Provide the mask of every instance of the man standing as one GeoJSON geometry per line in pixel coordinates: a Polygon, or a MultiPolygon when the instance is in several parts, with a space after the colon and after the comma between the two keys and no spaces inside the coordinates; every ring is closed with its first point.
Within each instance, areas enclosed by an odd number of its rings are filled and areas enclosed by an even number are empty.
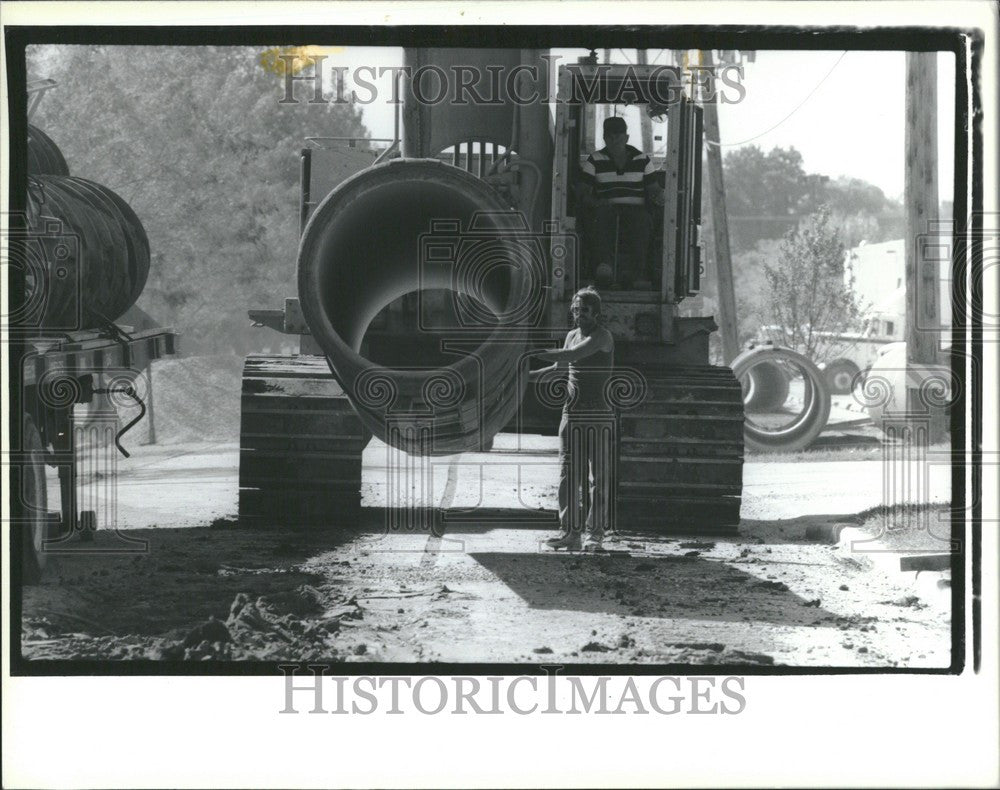
{"type": "Polygon", "coordinates": [[[579,291],[572,300],[571,311],[576,327],[567,333],[563,349],[539,352],[538,356],[555,364],[529,373],[529,381],[536,381],[546,372],[564,368],[568,369],[567,392],[559,430],[560,456],[559,512],[561,535],[548,541],[550,547],[578,550],[583,546],[582,533],[586,527],[587,535],[586,551],[600,550],[609,512],[611,461],[613,457],[614,416],[607,397],[606,388],[613,369],[614,341],[610,332],[600,324],[601,299],[597,291],[588,287],[579,291]],[[589,498],[589,512],[586,507],[589,498]]]}
{"type": "Polygon", "coordinates": [[[615,116],[605,119],[603,127],[605,147],[591,154],[583,166],[582,180],[585,200],[595,211],[594,231],[597,260],[595,271],[601,267],[614,274],[615,287],[627,289],[633,288],[638,280],[647,280],[646,257],[651,231],[651,224],[645,201],[661,207],[665,197],[655,178],[656,169],[647,155],[628,144],[627,124],[624,118],[615,116]],[[625,255],[618,261],[618,237],[625,241],[625,255]]]}

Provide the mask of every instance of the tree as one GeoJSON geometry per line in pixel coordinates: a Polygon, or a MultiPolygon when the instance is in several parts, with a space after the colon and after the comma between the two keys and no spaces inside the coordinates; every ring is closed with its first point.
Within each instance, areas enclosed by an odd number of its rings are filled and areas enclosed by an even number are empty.
{"type": "Polygon", "coordinates": [[[830,207],[834,225],[841,229],[841,239],[847,248],[857,247],[862,241],[874,243],[900,238],[904,232],[905,219],[900,202],[889,200],[879,188],[860,179],[843,177],[827,182],[823,198],[830,207]]]}
{"type": "Polygon", "coordinates": [[[775,148],[767,154],[759,146],[751,145],[728,152],[724,158],[724,179],[732,247],[735,252],[751,250],[759,240],[780,237],[796,224],[799,217],[808,212],[809,180],[803,168],[801,154],[794,148],[775,148]]]}
{"type": "Polygon", "coordinates": [[[832,223],[832,213],[827,205],[805,220],[799,228],[787,234],[782,241],[776,259],[763,265],[768,290],[767,311],[770,322],[780,327],[782,343],[820,363],[827,342],[826,333],[839,333],[861,329],[863,310],[853,292],[851,275],[845,261],[845,249],[838,230],[832,223]]]}
{"type": "MultiPolygon", "coordinates": [[[[844,243],[851,248],[864,239],[871,243],[897,238],[902,231],[903,214],[901,204],[887,199],[881,189],[860,179],[841,176],[835,179],[806,172],[801,154],[797,149],[776,147],[766,154],[759,146],[749,145],[726,153],[723,166],[733,254],[751,252],[762,239],[779,239],[797,226],[800,220],[826,204],[830,206],[835,225],[844,229],[844,243]]],[[[709,216],[706,205],[702,215],[709,216]]]]}
{"type": "Polygon", "coordinates": [[[760,328],[768,319],[768,287],[765,273],[765,269],[769,262],[777,259],[779,254],[780,240],[765,239],[758,242],[752,250],[738,253],[734,258],[734,287],[737,305],[738,323],[738,335],[741,348],[758,337],[760,328]]]}
{"type": "MultiPolygon", "coordinates": [[[[903,212],[899,202],[889,200],[879,188],[860,179],[844,177],[832,178],[806,172],[801,154],[794,148],[775,148],[766,154],[759,146],[750,145],[727,152],[723,163],[737,310],[738,333],[741,345],[758,336],[762,326],[773,322],[765,266],[779,267],[781,239],[796,231],[807,218],[827,205],[829,229],[836,234],[845,249],[853,248],[863,241],[871,243],[899,238],[903,231],[903,212]]],[[[705,189],[702,209],[703,223],[702,236],[706,241],[706,260],[710,263],[714,255],[711,211],[705,189]]],[[[709,300],[714,300],[716,284],[710,275],[703,286],[702,294],[709,300]]]]}

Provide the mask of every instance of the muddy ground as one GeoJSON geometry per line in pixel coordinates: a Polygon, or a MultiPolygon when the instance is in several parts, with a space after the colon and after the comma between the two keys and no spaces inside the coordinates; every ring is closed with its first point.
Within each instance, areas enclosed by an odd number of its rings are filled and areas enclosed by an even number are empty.
{"type": "Polygon", "coordinates": [[[895,556],[871,552],[889,547],[884,535],[860,551],[856,541],[879,533],[885,517],[879,513],[862,520],[818,516],[772,521],[744,520],[739,537],[711,540],[617,535],[607,541],[605,555],[555,553],[541,545],[549,530],[512,521],[510,511],[481,512],[474,522],[446,522],[444,536],[385,531],[385,511],[371,508],[360,524],[322,529],[247,530],[229,519],[194,528],[157,528],[98,532],[93,547],[107,552],[54,557],[43,584],[25,589],[22,649],[26,659],[90,659],[297,660],[400,662],[502,662],[739,664],[858,667],[944,667],[950,663],[950,591],[946,574],[901,574],[895,556]],[[847,524],[855,545],[816,542],[808,532],[828,524],[847,524]],[[122,539],[147,541],[141,553],[120,553],[142,547],[125,544],[122,539]]]}

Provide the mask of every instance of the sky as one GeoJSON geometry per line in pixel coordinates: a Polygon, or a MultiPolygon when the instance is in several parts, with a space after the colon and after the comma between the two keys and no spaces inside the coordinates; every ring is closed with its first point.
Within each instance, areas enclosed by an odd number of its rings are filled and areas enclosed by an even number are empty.
{"type": "MultiPolygon", "coordinates": [[[[842,175],[862,178],[880,187],[889,197],[901,199],[904,187],[904,140],[905,54],[901,52],[849,52],[840,59],[843,52],[770,52],[759,52],[755,62],[745,65],[746,99],[737,105],[720,105],[720,137],[723,145],[752,140],[766,150],[776,146],[794,146],[803,154],[805,170],[835,177],[842,175]]],[[[951,199],[954,158],[954,56],[950,53],[938,53],[938,141],[939,187],[942,199],[951,199]]]]}
{"type": "MultiPolygon", "coordinates": [[[[889,198],[902,198],[904,187],[904,94],[905,54],[901,52],[835,51],[757,51],[755,61],[744,65],[745,98],[739,104],[719,105],[720,133],[723,151],[754,143],[767,151],[776,146],[793,146],[802,153],[806,172],[861,178],[881,188],[889,198]]],[[[942,201],[952,199],[954,127],[954,56],[950,53],[938,53],[939,190],[942,201]]],[[[340,47],[325,49],[328,67],[347,66],[349,90],[350,77],[358,66],[401,66],[402,49],[385,47],[340,47]]],[[[381,97],[391,86],[388,76],[375,82],[382,91],[375,102],[362,108],[364,119],[373,137],[393,137],[393,106],[381,97]]],[[[635,50],[612,50],[613,62],[635,61],[635,50]]],[[[557,50],[569,63],[586,50],[557,50]]],[[[650,60],[654,62],[658,52],[650,50],[650,60]]]]}

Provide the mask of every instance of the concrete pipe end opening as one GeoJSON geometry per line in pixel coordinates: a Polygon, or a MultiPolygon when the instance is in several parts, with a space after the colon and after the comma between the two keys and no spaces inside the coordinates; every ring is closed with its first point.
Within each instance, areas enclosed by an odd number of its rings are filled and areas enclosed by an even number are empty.
{"type": "Polygon", "coordinates": [[[474,176],[435,160],[399,159],[372,167],[343,182],[316,209],[303,234],[298,257],[298,294],[307,323],[362,420],[373,433],[394,446],[415,454],[438,455],[478,449],[486,445],[514,414],[524,391],[524,372],[519,370],[526,342],[526,330],[537,324],[546,270],[544,244],[489,186],[474,176]],[[409,295],[417,306],[412,325],[382,332],[382,351],[363,353],[372,323],[409,295]],[[413,342],[413,353],[399,354],[413,342]]]}
{"type": "Polygon", "coordinates": [[[733,361],[731,367],[743,386],[745,411],[744,440],[747,447],[759,452],[792,452],[806,448],[815,440],[826,426],[830,412],[830,394],[823,372],[806,356],[787,348],[766,346],[745,351],[733,361]]]}

